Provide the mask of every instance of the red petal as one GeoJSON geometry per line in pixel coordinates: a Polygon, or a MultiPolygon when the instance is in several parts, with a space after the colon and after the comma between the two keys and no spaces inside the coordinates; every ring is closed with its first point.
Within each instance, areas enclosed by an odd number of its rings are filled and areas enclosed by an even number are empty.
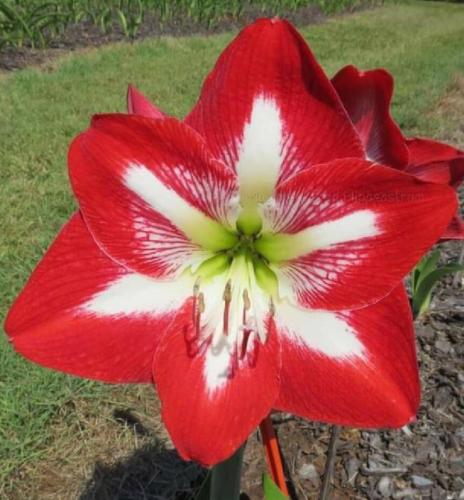
{"type": "Polygon", "coordinates": [[[184,459],[197,461],[205,465],[214,465],[229,457],[247,438],[269,412],[277,396],[280,361],[275,331],[271,331],[265,345],[255,341],[253,348],[243,360],[238,361],[235,353],[226,356],[226,363],[221,361],[224,350],[215,350],[207,341],[200,345],[197,340],[192,340],[191,321],[191,306],[185,308],[164,336],[155,356],[154,367],[154,378],[162,405],[162,417],[176,448],[184,459]]]}
{"type": "Polygon", "coordinates": [[[301,317],[299,322],[277,315],[277,321],[281,323],[280,336],[282,353],[281,390],[275,409],[293,413],[308,419],[346,426],[376,428],[383,427],[400,427],[410,422],[416,415],[420,394],[412,318],[405,289],[402,285],[377,304],[359,310],[333,313],[321,312],[300,312],[301,317]]]}
{"type": "Polygon", "coordinates": [[[337,91],[364,145],[368,159],[399,169],[404,168],[408,162],[408,150],[404,143],[403,135],[390,114],[390,106],[393,93],[394,82],[390,74],[382,69],[367,71],[361,71],[353,66],[345,66],[333,77],[332,83],[337,91]]]}
{"type": "Polygon", "coordinates": [[[441,238],[441,241],[450,240],[464,240],[464,222],[458,213],[456,214],[451,221],[441,238]]]}
{"type": "Polygon", "coordinates": [[[429,170],[439,170],[445,168],[449,168],[449,173],[450,177],[449,184],[456,188],[464,180],[464,152],[446,144],[428,139],[416,138],[406,139],[406,143],[409,149],[410,159],[408,168],[413,171],[415,167],[429,170]]]}
{"type": "Polygon", "coordinates": [[[136,271],[156,277],[168,277],[179,271],[201,252],[200,245],[217,242],[213,237],[217,233],[226,239],[231,236],[221,225],[228,225],[230,200],[235,195],[235,179],[217,162],[211,159],[200,137],[193,130],[174,119],[154,120],[132,115],[102,115],[93,119],[92,126],[72,143],[69,155],[69,163],[71,182],[88,227],[103,250],[124,265],[136,271]]]}
{"type": "Polygon", "coordinates": [[[334,89],[303,39],[288,22],[275,19],[261,19],[244,29],[221,55],[215,67],[205,81],[199,101],[185,121],[197,130],[206,140],[214,155],[235,170],[242,156],[260,157],[267,154],[267,149],[273,148],[279,157],[277,177],[283,180],[307,166],[343,157],[363,157],[363,152],[359,140],[334,89]],[[255,123],[257,132],[253,126],[246,134],[247,125],[255,123]]]}
{"type": "Polygon", "coordinates": [[[129,114],[134,114],[151,118],[156,119],[161,119],[167,116],[153,104],[141,93],[137,90],[135,86],[129,84],[127,95],[127,108],[129,114]]]}
{"type": "Polygon", "coordinates": [[[5,328],[15,348],[26,357],[41,365],[78,376],[111,382],[150,382],[152,378],[152,361],[159,337],[168,326],[188,293],[188,288],[182,300],[178,289],[173,293],[167,288],[173,284],[160,283],[131,273],[108,258],[100,251],[85,226],[80,214],[75,214],[64,227],[30,278],[27,284],[13,305],[6,320],[5,328]],[[171,304],[165,299],[170,291],[171,304]]]}
{"type": "Polygon", "coordinates": [[[283,294],[292,293],[301,304],[310,308],[336,310],[360,307],[375,302],[390,292],[443,233],[456,210],[456,194],[447,186],[422,182],[407,174],[362,160],[347,159],[313,167],[295,176],[277,189],[274,200],[264,206],[264,213],[272,235],[265,235],[255,244],[274,265],[283,294]]]}
{"type": "Polygon", "coordinates": [[[427,182],[431,182],[441,184],[450,184],[451,178],[450,165],[446,162],[440,162],[438,163],[431,163],[419,165],[409,165],[403,170],[407,173],[427,182]]]}

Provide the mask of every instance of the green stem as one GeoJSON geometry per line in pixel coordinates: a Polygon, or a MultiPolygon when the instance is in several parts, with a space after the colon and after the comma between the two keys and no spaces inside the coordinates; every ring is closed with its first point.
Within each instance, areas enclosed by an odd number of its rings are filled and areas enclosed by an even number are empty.
{"type": "Polygon", "coordinates": [[[239,500],[240,494],[240,484],[243,458],[246,442],[228,459],[218,464],[212,468],[211,477],[210,500],[239,500]]]}

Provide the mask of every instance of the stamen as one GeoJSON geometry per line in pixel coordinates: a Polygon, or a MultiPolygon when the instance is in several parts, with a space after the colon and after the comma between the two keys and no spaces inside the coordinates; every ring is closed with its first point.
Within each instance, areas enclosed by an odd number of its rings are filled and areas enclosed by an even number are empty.
{"type": "Polygon", "coordinates": [[[270,301],[269,308],[270,316],[273,317],[275,313],[275,305],[272,297],[270,297],[270,301]]]}
{"type": "Polygon", "coordinates": [[[244,330],[243,331],[243,338],[241,346],[240,359],[241,360],[243,360],[246,355],[247,351],[247,346],[249,338],[252,332],[248,329],[244,330]]]}
{"type": "Polygon", "coordinates": [[[192,320],[195,325],[196,322],[197,313],[198,303],[197,305],[200,286],[200,281],[198,277],[194,284],[193,291],[193,299],[192,316],[192,320]]]}
{"type": "Polygon", "coordinates": [[[205,309],[204,297],[203,293],[199,291],[200,289],[200,280],[198,277],[194,284],[193,291],[192,318],[193,328],[192,334],[186,334],[186,342],[191,343],[198,339],[201,329],[201,315],[205,309]]]}
{"type": "Polygon", "coordinates": [[[205,310],[204,294],[201,291],[198,296],[197,312],[195,321],[195,325],[196,337],[199,337],[201,329],[201,315],[205,310]]]}
{"type": "Polygon", "coordinates": [[[201,315],[205,309],[205,301],[203,295],[200,291],[200,280],[198,277],[193,286],[192,322],[193,328],[188,328],[185,332],[184,336],[187,344],[187,350],[190,356],[195,356],[198,351],[198,339],[200,334],[201,324],[201,315]]]}
{"type": "Polygon", "coordinates": [[[243,303],[244,301],[243,314],[242,321],[243,325],[246,325],[246,319],[247,321],[246,315],[247,317],[247,312],[250,308],[251,307],[251,303],[249,298],[248,291],[246,288],[243,292],[243,303]]]}
{"type": "Polygon", "coordinates": [[[224,335],[228,335],[229,329],[229,318],[230,306],[232,299],[232,295],[231,284],[230,280],[229,280],[226,285],[224,290],[223,297],[224,303],[223,330],[224,335]]]}
{"type": "Polygon", "coordinates": [[[247,350],[247,345],[248,341],[251,331],[247,325],[247,312],[251,307],[251,303],[247,289],[245,289],[242,294],[243,300],[242,326],[241,328],[243,333],[242,335],[239,358],[241,361],[245,357],[247,350]]]}

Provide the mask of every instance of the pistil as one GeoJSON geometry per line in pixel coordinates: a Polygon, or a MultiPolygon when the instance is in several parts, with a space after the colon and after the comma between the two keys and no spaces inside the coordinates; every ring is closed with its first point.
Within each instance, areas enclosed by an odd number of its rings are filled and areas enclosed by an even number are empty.
{"type": "Polygon", "coordinates": [[[262,226],[262,220],[255,206],[250,206],[242,209],[237,220],[236,225],[239,232],[248,235],[254,235],[258,234],[261,230],[262,226]]]}

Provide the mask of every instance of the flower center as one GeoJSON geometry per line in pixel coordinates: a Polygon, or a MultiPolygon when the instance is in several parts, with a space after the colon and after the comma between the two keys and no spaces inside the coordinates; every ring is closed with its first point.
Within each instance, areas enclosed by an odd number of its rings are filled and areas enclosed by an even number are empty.
{"type": "Polygon", "coordinates": [[[213,347],[225,344],[236,353],[239,359],[244,359],[255,341],[266,342],[266,318],[273,313],[278,287],[276,275],[270,268],[266,259],[257,249],[255,244],[260,238],[261,220],[239,217],[237,224],[236,239],[231,247],[217,252],[202,263],[194,273],[196,279],[193,291],[193,322],[196,339],[212,339],[213,347]]]}

